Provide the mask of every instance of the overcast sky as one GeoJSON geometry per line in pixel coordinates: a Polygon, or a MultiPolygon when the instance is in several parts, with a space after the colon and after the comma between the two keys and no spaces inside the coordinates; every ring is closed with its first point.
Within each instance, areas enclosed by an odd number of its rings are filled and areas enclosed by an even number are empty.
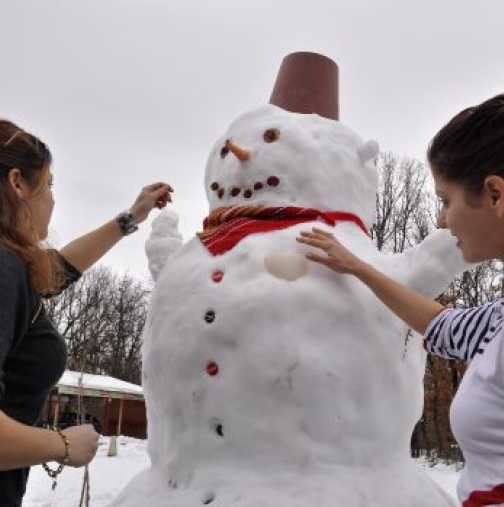
{"type": "MultiPolygon", "coordinates": [[[[354,0],[350,1],[328,0],[211,0],[0,0],[0,114],[46,140],[54,155],[56,207],[51,228],[51,240],[56,247],[101,224],[129,206],[143,185],[156,181],[168,181],[175,189],[174,209],[179,212],[184,239],[194,236],[208,210],[202,183],[206,158],[213,141],[239,113],[267,102],[281,61],[286,54],[300,50],[320,52],[334,59],[340,67],[340,119],[364,137],[377,139],[382,149],[422,159],[431,136],[457,111],[504,91],[504,0],[354,0]]],[[[101,261],[119,272],[128,271],[142,280],[148,278],[144,246],[151,225],[144,223],[141,232],[125,239],[101,261]]]]}

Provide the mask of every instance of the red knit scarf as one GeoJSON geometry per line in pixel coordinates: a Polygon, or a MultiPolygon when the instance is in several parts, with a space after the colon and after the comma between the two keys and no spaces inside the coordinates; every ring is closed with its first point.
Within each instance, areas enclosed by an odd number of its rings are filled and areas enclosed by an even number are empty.
{"type": "Polygon", "coordinates": [[[216,209],[204,221],[204,230],[197,235],[212,255],[220,255],[230,250],[242,239],[251,234],[283,229],[305,222],[310,222],[319,219],[332,226],[341,221],[348,221],[356,223],[367,235],[368,230],[360,218],[352,213],[342,212],[324,212],[311,208],[285,207],[264,207],[243,206],[239,207],[225,207],[216,209]]]}
{"type": "Polygon", "coordinates": [[[463,507],[480,507],[487,506],[496,505],[504,503],[504,483],[495,487],[490,491],[473,491],[467,500],[463,502],[463,507]]]}

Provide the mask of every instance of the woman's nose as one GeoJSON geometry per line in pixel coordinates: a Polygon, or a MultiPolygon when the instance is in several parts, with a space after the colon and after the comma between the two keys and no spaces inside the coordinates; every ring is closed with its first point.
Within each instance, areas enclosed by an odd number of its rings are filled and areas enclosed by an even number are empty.
{"type": "Polygon", "coordinates": [[[447,228],[446,219],[445,213],[442,211],[440,211],[437,216],[437,227],[441,229],[445,229],[447,228]]]}

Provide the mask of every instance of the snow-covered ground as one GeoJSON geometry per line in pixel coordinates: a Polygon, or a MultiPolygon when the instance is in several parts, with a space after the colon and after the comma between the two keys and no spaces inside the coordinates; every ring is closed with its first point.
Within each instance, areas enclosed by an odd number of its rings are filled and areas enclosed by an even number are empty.
{"type": "MultiPolygon", "coordinates": [[[[148,466],[149,462],[146,451],[146,441],[124,437],[120,437],[118,441],[118,456],[111,458],[107,456],[109,441],[108,437],[102,437],[97,456],[90,466],[91,507],[105,507],[118,493],[135,474],[148,466]]],[[[52,492],[51,488],[52,482],[40,466],[32,468],[23,507],[77,507],[80,496],[84,469],[66,468],[60,477],[56,491],[52,492]]],[[[455,489],[459,474],[454,466],[438,465],[430,467],[419,459],[418,463],[438,484],[455,497],[455,489]]]]}
{"type": "MultiPolygon", "coordinates": [[[[123,488],[134,475],[149,465],[146,447],[147,441],[123,437],[118,438],[118,453],[116,457],[107,457],[109,442],[109,437],[101,437],[97,456],[89,466],[91,502],[91,507],[102,507],[107,505],[123,488]]],[[[51,490],[52,482],[41,466],[32,467],[25,497],[22,507],[78,507],[84,474],[84,468],[79,469],[67,467],[60,476],[56,490],[51,490]]],[[[52,464],[52,469],[56,466],[52,464]]]]}

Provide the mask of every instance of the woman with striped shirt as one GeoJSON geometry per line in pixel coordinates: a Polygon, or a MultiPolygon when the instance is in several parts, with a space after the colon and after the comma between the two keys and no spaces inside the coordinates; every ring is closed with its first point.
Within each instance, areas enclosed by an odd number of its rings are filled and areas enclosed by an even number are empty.
{"type": "MultiPolygon", "coordinates": [[[[310,260],[324,265],[339,273],[354,275],[369,287],[383,303],[410,326],[425,337],[425,344],[428,352],[450,359],[454,358],[466,361],[469,365],[451,406],[450,417],[453,432],[467,461],[456,490],[463,507],[479,507],[483,506],[504,507],[504,298],[470,310],[447,308],[397,283],[351,253],[329,233],[314,228],[311,232],[302,232],[298,241],[317,248],[323,252],[307,254],[310,260]]],[[[477,262],[504,257],[504,93],[461,112],[437,133],[427,151],[437,194],[442,204],[438,220],[439,227],[448,228],[455,237],[466,261],[477,262]]]]}

